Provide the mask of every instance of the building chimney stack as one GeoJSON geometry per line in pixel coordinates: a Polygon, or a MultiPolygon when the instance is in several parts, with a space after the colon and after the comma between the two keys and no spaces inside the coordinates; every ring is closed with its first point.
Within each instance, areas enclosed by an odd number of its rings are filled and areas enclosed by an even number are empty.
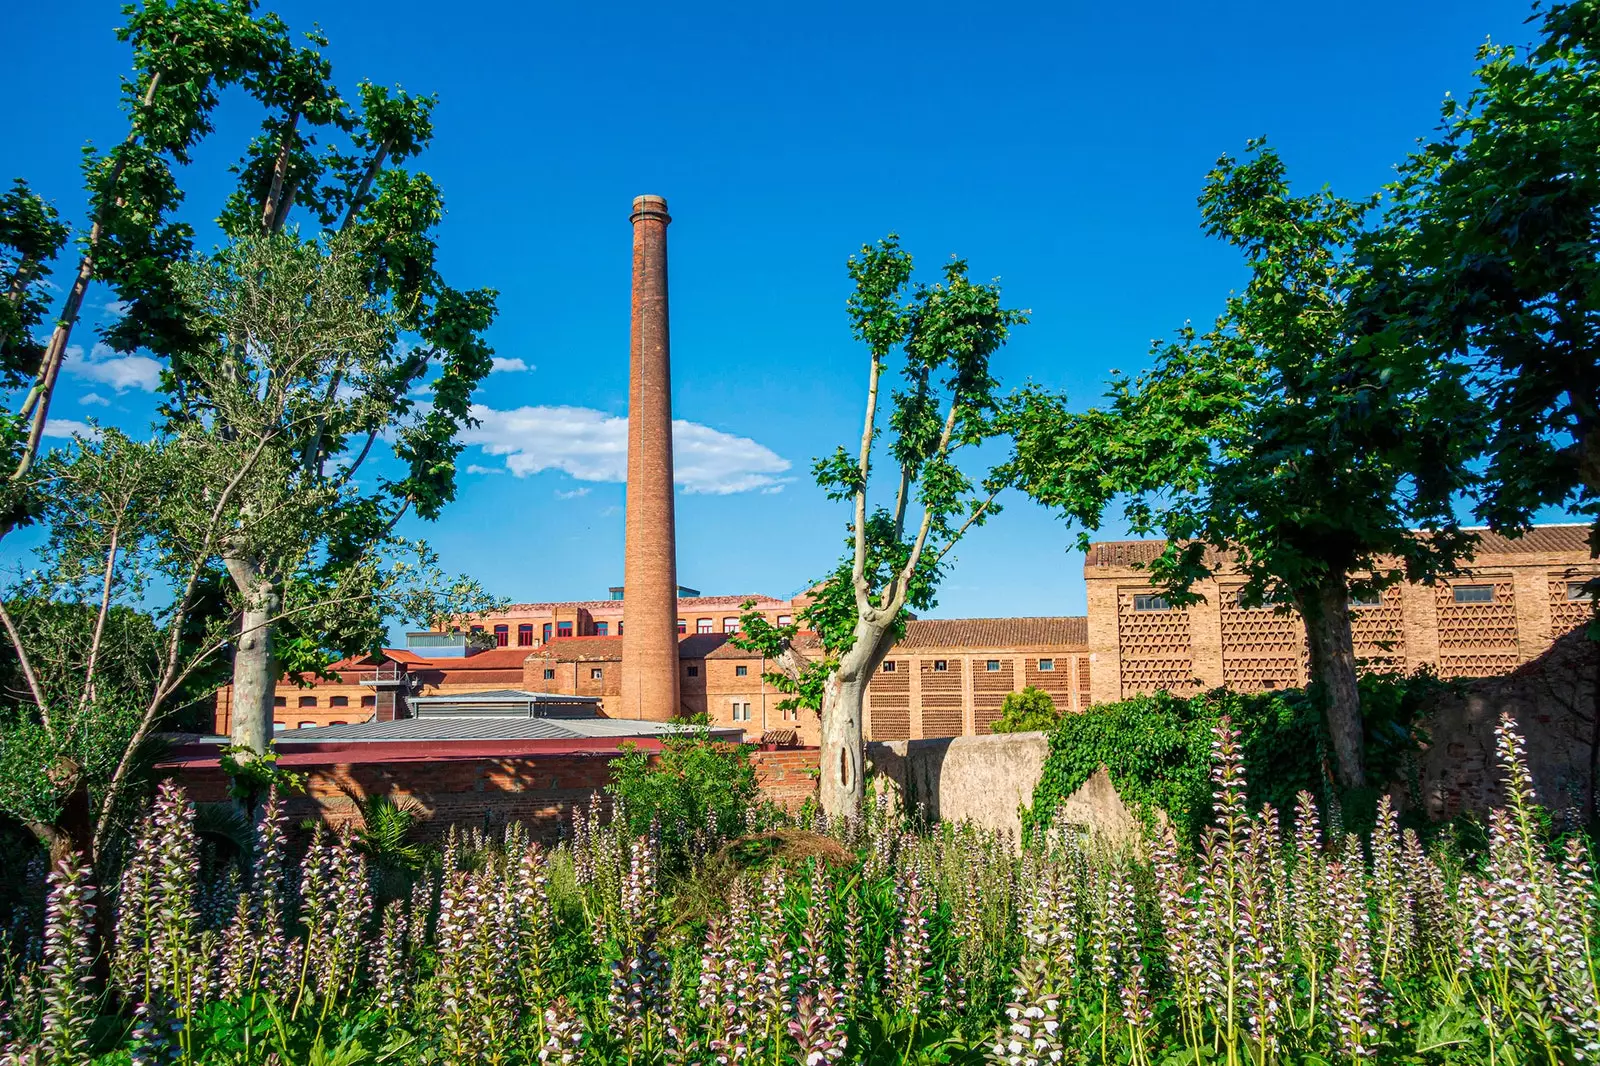
{"type": "Polygon", "coordinates": [[[626,493],[623,642],[620,710],[623,716],[665,722],[680,714],[679,696],[673,454],[667,282],[667,204],[663,197],[646,195],[632,201],[633,257],[628,449],[626,493]]]}

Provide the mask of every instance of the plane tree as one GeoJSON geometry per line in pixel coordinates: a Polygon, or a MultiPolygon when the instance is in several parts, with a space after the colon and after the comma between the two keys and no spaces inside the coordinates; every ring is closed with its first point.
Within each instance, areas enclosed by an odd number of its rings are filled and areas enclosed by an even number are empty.
{"type": "Polygon", "coordinates": [[[812,471],[829,498],[851,506],[846,552],[837,567],[811,590],[812,600],[795,623],[780,628],[747,611],[735,644],[764,653],[776,666],[770,678],[798,705],[818,710],[821,720],[820,803],[830,817],[854,812],[863,797],[863,707],[867,685],[903,629],[909,611],[931,608],[949,553],[965,534],[998,511],[996,497],[1004,486],[992,470],[976,480],[956,460],[997,437],[998,387],[989,363],[1027,314],[1002,306],[999,284],[970,281],[966,262],[955,258],[945,266],[941,283],[913,283],[913,259],[892,235],[852,257],[847,268],[856,287],[847,304],[853,334],[866,348],[867,385],[860,442],[817,460],[812,471]],[[899,382],[886,399],[881,393],[897,369],[899,382]]]}
{"type": "Polygon", "coordinates": [[[1061,397],[1031,388],[1010,403],[1003,420],[1018,452],[1010,474],[1031,497],[1060,511],[1086,544],[1108,510],[1117,506],[1134,535],[1164,538],[1165,546],[1148,571],[1174,609],[1197,602],[1196,582],[1226,572],[1241,577],[1240,604],[1296,613],[1306,626],[1311,679],[1323,699],[1339,780],[1351,788],[1365,785],[1364,738],[1350,612],[1352,596],[1365,598],[1401,581],[1428,581],[1457,567],[1475,540],[1457,521],[1454,504],[1470,480],[1467,463],[1481,434],[1478,413],[1460,371],[1443,361],[1428,359],[1363,311],[1367,270],[1355,249],[1374,200],[1344,200],[1327,191],[1296,195],[1280,157],[1262,142],[1252,142],[1246,159],[1223,157],[1208,176],[1199,202],[1205,230],[1242,251],[1250,278],[1204,333],[1186,325],[1172,341],[1156,344],[1147,372],[1113,378],[1103,405],[1072,412],[1061,397]]]}

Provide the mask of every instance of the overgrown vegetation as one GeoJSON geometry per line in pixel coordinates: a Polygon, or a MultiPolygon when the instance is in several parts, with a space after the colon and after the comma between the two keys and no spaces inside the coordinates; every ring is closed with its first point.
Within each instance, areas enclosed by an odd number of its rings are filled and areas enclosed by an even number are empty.
{"type": "MultiPolygon", "coordinates": [[[[1032,838],[1051,827],[1059,805],[1104,765],[1119,795],[1152,827],[1164,816],[1185,845],[1197,845],[1212,816],[1211,741],[1219,721],[1230,720],[1239,736],[1253,810],[1265,803],[1286,811],[1302,789],[1320,797],[1340,814],[1340,825],[1364,832],[1372,827],[1379,790],[1343,788],[1330,779],[1331,750],[1321,707],[1314,694],[1300,689],[1246,694],[1219,689],[1187,698],[1161,692],[1094,706],[1062,717],[1050,736],[1050,750],[1030,808],[1023,812],[1024,834],[1032,838]]],[[[1366,723],[1366,762],[1375,781],[1406,782],[1414,777],[1413,757],[1426,738],[1421,721],[1426,706],[1446,685],[1427,673],[1409,676],[1366,674],[1359,680],[1366,723]]]]}
{"type": "Polygon", "coordinates": [[[8,927],[3,972],[5,1062],[91,1063],[629,1063],[1097,1063],[1561,1063],[1592,1053],[1600,1001],[1590,957],[1600,942],[1600,904],[1585,838],[1544,836],[1514,725],[1503,719],[1498,743],[1507,796],[1480,854],[1431,850],[1381,801],[1368,839],[1339,832],[1337,817],[1302,789],[1284,816],[1270,804],[1251,814],[1245,742],[1226,716],[1206,727],[1211,813],[1196,853],[1168,825],[1139,854],[1084,844],[1075,832],[1038,832],[1019,858],[1001,837],[966,826],[917,827],[885,804],[803,826],[760,824],[674,875],[663,868],[659,838],[593,806],[576,814],[565,843],[541,847],[519,829],[447,835],[439,862],[397,897],[373,895],[366,853],[355,837],[316,833],[298,864],[273,799],[251,858],[203,867],[192,807],[168,784],[140,829],[126,874],[105,894],[70,857],[52,870],[42,919],[24,909],[8,927]],[[112,939],[96,941],[96,908],[110,908],[112,939]]]}
{"type": "Polygon", "coordinates": [[[1027,686],[1021,691],[1007,694],[1002,704],[1001,715],[991,726],[992,733],[1003,733],[1049,731],[1055,728],[1060,721],[1061,715],[1049,694],[1034,686],[1027,686]]]}
{"type": "Polygon", "coordinates": [[[758,804],[756,775],[749,758],[753,746],[712,740],[705,717],[684,723],[692,728],[663,736],[659,753],[625,743],[625,754],[612,762],[612,777],[606,789],[617,799],[617,809],[634,835],[653,834],[660,846],[663,863],[670,868],[680,868],[692,854],[704,855],[713,842],[720,842],[738,834],[744,826],[745,812],[758,804]]]}

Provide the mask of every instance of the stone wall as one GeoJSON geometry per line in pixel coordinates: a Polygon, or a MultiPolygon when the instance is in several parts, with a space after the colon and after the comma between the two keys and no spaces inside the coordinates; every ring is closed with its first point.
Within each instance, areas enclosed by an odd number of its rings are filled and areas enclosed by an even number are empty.
{"type": "Polygon", "coordinates": [[[929,818],[950,821],[966,820],[1020,837],[1019,805],[1030,803],[1048,751],[1048,740],[1043,733],[1015,733],[870,743],[867,750],[868,776],[897,795],[914,811],[920,804],[929,818]]]}

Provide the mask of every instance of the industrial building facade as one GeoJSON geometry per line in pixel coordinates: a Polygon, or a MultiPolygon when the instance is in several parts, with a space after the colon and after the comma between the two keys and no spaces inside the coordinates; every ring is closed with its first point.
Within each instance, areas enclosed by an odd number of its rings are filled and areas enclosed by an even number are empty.
{"type": "MultiPolygon", "coordinates": [[[[1304,630],[1295,614],[1239,606],[1240,581],[1224,575],[1197,585],[1202,604],[1173,608],[1151,587],[1145,566],[1163,550],[1160,541],[1094,543],[1085,560],[1088,615],[1065,617],[912,620],[868,687],[865,726],[870,739],[889,740],[988,733],[1008,693],[1032,686],[1048,692],[1058,707],[1071,710],[1163,689],[1183,694],[1218,685],[1243,692],[1298,687],[1308,680],[1304,630]]],[[[405,716],[407,698],[512,688],[529,692],[597,697],[605,714],[633,718],[619,703],[624,667],[623,600],[520,605],[470,623],[471,633],[426,635],[440,644],[387,650],[379,657],[336,664],[329,680],[279,686],[276,726],[287,729],[405,716]]],[[[1475,678],[1510,673],[1589,618],[1588,581],[1600,573],[1587,548],[1587,526],[1539,526],[1515,541],[1485,533],[1470,571],[1434,586],[1401,585],[1351,609],[1357,656],[1370,668],[1410,671],[1426,666],[1445,678],[1475,678]]],[[[781,708],[784,696],[764,680],[771,664],[731,643],[745,601],[777,625],[799,617],[805,601],[758,597],[679,596],[677,622],[678,709],[685,715],[705,714],[714,726],[742,729],[747,737],[811,746],[818,742],[817,716],[781,708]]],[[[228,732],[227,690],[217,700],[217,732],[228,732]]]]}

